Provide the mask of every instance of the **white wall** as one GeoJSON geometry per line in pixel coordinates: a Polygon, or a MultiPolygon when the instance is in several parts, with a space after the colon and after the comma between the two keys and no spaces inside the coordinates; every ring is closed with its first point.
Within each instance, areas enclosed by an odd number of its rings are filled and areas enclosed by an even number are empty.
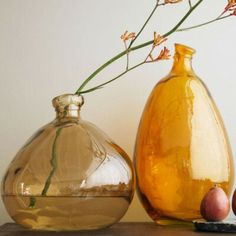
{"type": "MultiPolygon", "coordinates": [[[[126,30],[137,31],[154,4],[156,0],[128,0],[113,1],[107,0],[8,0],[0,0],[0,100],[1,105],[0,128],[0,178],[17,151],[29,136],[41,126],[54,118],[54,112],[50,102],[53,97],[60,94],[74,92],[83,79],[107,59],[124,49],[119,37],[126,30]]],[[[118,81],[103,89],[85,97],[86,103],[82,110],[83,118],[94,123],[106,132],[132,156],[138,122],[148,95],[153,87],[170,69],[172,61],[170,61],[147,65],[132,72],[118,81]]],[[[219,107],[224,118],[234,151],[234,145],[236,141],[236,130],[235,125],[236,119],[235,98],[236,78],[235,74],[236,36],[236,16],[221,22],[217,23],[205,28],[173,35],[168,41],[168,47],[173,49],[173,42],[183,43],[198,49],[194,61],[195,70],[208,86],[219,107]]],[[[154,17],[143,36],[139,41],[151,39],[154,30],[164,33],[179,19],[187,9],[187,3],[165,7],[164,11],[154,17]]],[[[205,0],[201,7],[185,25],[188,26],[216,16],[226,4],[227,0],[210,1],[212,0],[205,0]]],[[[123,220],[134,221],[145,221],[149,219],[136,198],[123,220]]],[[[101,74],[96,81],[109,80],[123,68],[125,61],[121,60],[110,69],[101,74]]],[[[1,201],[0,206],[0,224],[10,221],[1,201]]],[[[136,62],[146,56],[147,50],[142,50],[131,61],[136,62]]]]}

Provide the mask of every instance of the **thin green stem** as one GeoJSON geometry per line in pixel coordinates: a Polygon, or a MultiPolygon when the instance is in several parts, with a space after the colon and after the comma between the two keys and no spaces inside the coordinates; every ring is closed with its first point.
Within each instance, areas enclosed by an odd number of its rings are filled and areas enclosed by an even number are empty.
{"type": "Polygon", "coordinates": [[[126,41],[124,41],[125,48],[127,52],[127,56],[126,54],[127,58],[126,65],[126,70],[128,70],[129,66],[129,53],[126,41]]]}
{"type": "Polygon", "coordinates": [[[131,71],[144,64],[146,62],[144,61],[132,67],[127,70],[126,70],[114,78],[106,82],[94,87],[87,90],[81,91],[80,94],[88,93],[96,90],[99,89],[104,88],[102,87],[116,80],[127,73],[131,71]]]}
{"type": "MultiPolygon", "coordinates": [[[[127,54],[127,63],[126,70],[128,69],[129,57],[129,52],[132,51],[133,51],[131,47],[134,42],[137,38],[142,32],[155,12],[158,6],[159,0],[157,0],[157,2],[154,8],[146,21],[135,38],[131,42],[127,49],[124,51],[118,54],[114,57],[109,60],[104,64],[101,66],[96,70],[86,79],[84,81],[81,85],[76,92],[76,94],[80,94],[80,93],[90,80],[94,77],[104,69],[112,63],[122,57],[126,54],[127,54]]],[[[150,42],[148,45],[151,44],[150,42]]]]}
{"type": "Polygon", "coordinates": [[[36,198],[34,197],[30,197],[29,209],[30,208],[34,208],[36,203],[36,198]]]}
{"type": "MultiPolygon", "coordinates": [[[[56,132],[56,135],[54,139],[52,149],[52,153],[50,163],[52,167],[52,169],[45,183],[45,185],[43,189],[41,194],[42,196],[46,196],[48,190],[51,184],[51,180],[57,167],[57,163],[56,148],[56,143],[62,129],[63,128],[58,128],[56,132]]],[[[30,201],[29,208],[34,208],[36,204],[37,201],[35,197],[30,197],[30,201]]]]}
{"type": "Polygon", "coordinates": [[[168,32],[162,36],[166,37],[177,31],[178,29],[189,16],[203,1],[204,0],[199,0],[196,4],[192,6],[189,10],[184,16],[173,29],[168,32]]]}
{"type": "Polygon", "coordinates": [[[62,129],[63,128],[58,128],[56,132],[56,135],[53,142],[52,150],[52,154],[51,158],[50,163],[52,167],[52,169],[47,179],[44,187],[41,194],[42,196],[46,196],[49,188],[51,184],[51,180],[56,170],[57,166],[57,162],[56,147],[57,141],[59,136],[62,129]]]}
{"type": "Polygon", "coordinates": [[[127,70],[129,69],[129,56],[130,52],[129,50],[134,43],[143,31],[150,20],[159,6],[160,6],[159,3],[160,0],[156,0],[156,4],[154,8],[143,25],[139,31],[138,33],[133,40],[132,39],[128,47],[127,46],[126,42],[125,41],[125,46],[127,57],[126,71],[127,70]]]}
{"type": "Polygon", "coordinates": [[[189,7],[191,8],[192,7],[192,3],[191,0],[188,0],[189,7]]]}
{"type": "Polygon", "coordinates": [[[197,28],[208,25],[209,24],[213,23],[220,20],[230,17],[232,15],[225,15],[227,16],[219,17],[218,17],[212,20],[205,22],[204,23],[189,27],[180,29],[179,29],[175,32],[180,32],[189,30],[197,28]]]}
{"type": "Polygon", "coordinates": [[[127,51],[126,50],[118,54],[114,57],[109,60],[97,69],[86,79],[84,81],[75,93],[76,94],[80,94],[80,93],[82,90],[87,84],[89,82],[98,74],[104,69],[112,63],[120,58],[125,55],[127,51]]]}
{"type": "MultiPolygon", "coordinates": [[[[88,78],[84,80],[84,81],[75,93],[77,94],[81,94],[82,91],[85,86],[98,74],[104,69],[112,63],[125,55],[126,55],[127,51],[126,50],[118,54],[109,60],[92,73],[88,78]]],[[[196,4],[192,6],[192,7],[174,27],[169,31],[162,36],[166,37],[170,35],[176,31],[183,23],[189,16],[203,1],[204,0],[199,0],[196,4]]],[[[150,41],[143,43],[134,47],[129,48],[129,52],[132,51],[134,51],[152,44],[154,40],[150,40],[150,41]]]]}
{"type": "Polygon", "coordinates": [[[147,19],[142,27],[138,33],[132,41],[131,41],[129,46],[128,47],[129,50],[133,44],[143,31],[150,20],[154,14],[157,9],[159,5],[159,0],[157,0],[156,4],[154,8],[147,19]]]}

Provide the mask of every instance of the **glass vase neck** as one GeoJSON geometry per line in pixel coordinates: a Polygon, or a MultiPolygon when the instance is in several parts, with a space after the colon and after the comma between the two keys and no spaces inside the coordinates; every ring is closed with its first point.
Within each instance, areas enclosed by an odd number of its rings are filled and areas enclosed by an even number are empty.
{"type": "Polygon", "coordinates": [[[84,103],[84,101],[83,97],[78,95],[72,94],[65,94],[55,97],[52,101],[52,103],[55,109],[57,119],[70,118],[74,118],[79,119],[80,115],[80,109],[84,103]]]}
{"type": "Polygon", "coordinates": [[[187,46],[179,44],[175,44],[175,51],[173,67],[172,66],[171,74],[179,75],[184,74],[186,74],[193,75],[194,73],[192,66],[192,57],[195,52],[195,50],[187,46]]]}

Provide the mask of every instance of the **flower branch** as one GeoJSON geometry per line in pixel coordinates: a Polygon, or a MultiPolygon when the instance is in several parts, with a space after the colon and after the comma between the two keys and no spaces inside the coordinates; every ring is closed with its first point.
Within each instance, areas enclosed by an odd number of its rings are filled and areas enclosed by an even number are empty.
{"type": "MultiPolygon", "coordinates": [[[[132,70],[137,67],[135,66],[130,68],[131,70],[129,70],[129,55],[132,52],[145,47],[149,45],[153,44],[154,40],[151,40],[136,46],[132,46],[137,38],[138,38],[148,23],[158,7],[164,5],[169,4],[173,4],[181,2],[183,0],[164,0],[161,4],[159,0],[156,3],[154,8],[137,35],[133,33],[128,34],[128,32],[125,33],[124,38],[127,37],[132,40],[131,41],[128,47],[125,39],[124,41],[125,45],[125,50],[112,58],[105,63],[96,70],[86,79],[84,81],[75,93],[75,94],[79,94],[91,92],[99,88],[102,88],[103,86],[98,85],[96,89],[91,89],[83,90],[86,85],[97,75],[107,67],[114,62],[126,55],[127,59],[126,70],[120,74],[123,75],[132,70]]],[[[204,0],[199,0],[194,4],[189,0],[189,9],[187,12],[173,28],[163,35],[164,38],[171,35],[176,32],[180,32],[204,26],[229,17],[236,14],[236,4],[235,0],[228,0],[228,3],[221,15],[214,19],[197,25],[185,28],[179,28],[192,13],[204,0]],[[228,15],[223,15],[228,12],[228,15]]],[[[108,81],[113,81],[117,79],[116,77],[108,81]]],[[[121,76],[117,77],[120,78],[121,76]]]]}
{"type": "Polygon", "coordinates": [[[106,85],[118,79],[129,72],[145,64],[146,63],[156,62],[162,60],[166,60],[170,58],[169,50],[165,47],[161,51],[155,60],[152,54],[155,48],[156,48],[166,41],[168,39],[161,36],[155,32],[154,31],[154,36],[152,48],[151,49],[144,61],[141,62],[132,67],[127,69],[123,72],[112,79],[87,90],[81,91],[80,94],[83,94],[91,92],[102,88],[106,85]]]}
{"type": "Polygon", "coordinates": [[[127,60],[126,65],[126,70],[130,69],[129,68],[129,58],[130,50],[129,50],[134,43],[141,34],[145,28],[156,11],[159,6],[164,4],[166,3],[160,4],[159,5],[160,0],[157,0],[154,8],[151,12],[147,19],[144,23],[143,25],[137,34],[136,36],[134,32],[128,34],[128,31],[125,32],[121,37],[122,41],[123,40],[125,47],[127,60]],[[127,45],[127,41],[129,40],[131,39],[131,40],[128,47],[127,45]]]}
{"type": "Polygon", "coordinates": [[[159,6],[160,6],[159,4],[160,0],[157,0],[156,3],[155,7],[154,8],[149,16],[142,27],[138,33],[130,43],[128,47],[128,49],[130,49],[132,45],[133,45],[136,40],[140,35],[142,33],[146,26],[147,25],[154,14],[159,6]]]}
{"type": "Polygon", "coordinates": [[[226,6],[224,10],[219,16],[212,20],[208,21],[205,22],[197,25],[185,28],[179,29],[178,28],[177,32],[185,31],[197,28],[208,25],[209,24],[225,19],[231,16],[236,16],[236,1],[234,0],[228,0],[228,4],[226,6]],[[226,15],[224,14],[229,13],[226,15]]]}
{"type": "Polygon", "coordinates": [[[128,33],[127,29],[123,35],[121,35],[121,39],[123,40],[126,52],[127,59],[126,70],[128,70],[129,66],[129,52],[127,44],[127,41],[131,39],[131,43],[132,41],[135,37],[136,37],[134,32],[130,33],[128,33]]]}
{"type": "Polygon", "coordinates": [[[142,66],[145,62],[142,62],[134,66],[129,68],[117,76],[110,80],[99,85],[87,90],[81,91],[80,94],[84,94],[87,93],[103,88],[103,86],[104,86],[118,79],[122,76],[135,69],[138,67],[142,66]]]}
{"type": "Polygon", "coordinates": [[[229,15],[223,16],[219,16],[216,18],[212,20],[199,24],[194,26],[183,28],[177,30],[176,32],[180,32],[194,29],[202,27],[215,22],[222,20],[231,16],[232,16],[230,13],[229,15]]]}
{"type": "MultiPolygon", "coordinates": [[[[83,93],[83,90],[86,85],[97,75],[107,67],[115,61],[116,61],[122,57],[127,54],[127,50],[124,50],[124,51],[118,54],[109,60],[92,73],[89,77],[88,76],[74,94],[79,94],[83,93]]],[[[187,12],[175,26],[169,31],[162,36],[165,37],[166,37],[177,31],[176,30],[184,23],[184,22],[191,14],[203,1],[204,0],[198,0],[196,4],[191,7],[187,12]]],[[[153,40],[151,40],[149,41],[136,46],[129,48],[129,52],[139,50],[137,49],[143,48],[149,45],[153,44],[153,40]]],[[[171,3],[170,4],[176,3],[181,1],[179,0],[165,0],[165,4],[171,3]]]]}

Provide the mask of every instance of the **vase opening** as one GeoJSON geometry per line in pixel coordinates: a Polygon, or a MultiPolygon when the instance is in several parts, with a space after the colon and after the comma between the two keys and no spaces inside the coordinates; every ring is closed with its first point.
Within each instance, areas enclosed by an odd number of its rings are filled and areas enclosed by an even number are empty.
{"type": "Polygon", "coordinates": [[[175,53],[181,55],[185,56],[186,57],[192,57],[193,54],[195,54],[196,50],[190,47],[180,44],[175,44],[175,53]]]}
{"type": "Polygon", "coordinates": [[[195,52],[195,50],[190,47],[183,45],[179,44],[175,44],[175,49],[174,62],[173,67],[171,73],[178,73],[178,74],[182,73],[186,73],[193,74],[192,61],[192,57],[195,52]]]}
{"type": "Polygon", "coordinates": [[[55,108],[56,114],[58,119],[67,118],[79,118],[80,114],[80,109],[84,103],[84,100],[82,96],[81,95],[73,94],[65,94],[55,97],[52,101],[53,107],[55,108]]]}

